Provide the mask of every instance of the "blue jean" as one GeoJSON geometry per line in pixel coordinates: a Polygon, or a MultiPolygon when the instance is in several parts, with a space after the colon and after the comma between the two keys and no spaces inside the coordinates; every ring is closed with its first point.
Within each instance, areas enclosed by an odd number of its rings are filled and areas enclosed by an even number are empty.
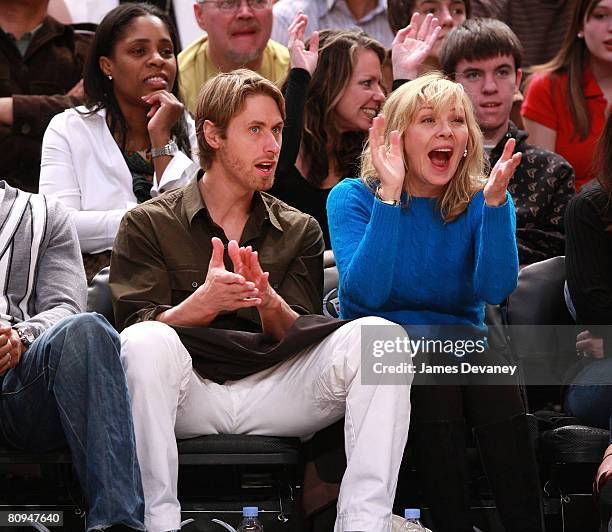
{"type": "Polygon", "coordinates": [[[579,419],[582,423],[601,428],[609,428],[612,432],[612,358],[592,359],[574,378],[567,392],[565,399],[565,410],[579,419]]]}
{"type": "Polygon", "coordinates": [[[94,314],[80,314],[62,320],[39,336],[22,357],[20,364],[7,372],[0,381],[0,435],[14,447],[33,452],[43,452],[69,445],[74,466],[89,503],[87,529],[91,530],[121,524],[144,531],[144,501],[126,381],[119,357],[120,341],[118,334],[101,315],[94,314]]]}

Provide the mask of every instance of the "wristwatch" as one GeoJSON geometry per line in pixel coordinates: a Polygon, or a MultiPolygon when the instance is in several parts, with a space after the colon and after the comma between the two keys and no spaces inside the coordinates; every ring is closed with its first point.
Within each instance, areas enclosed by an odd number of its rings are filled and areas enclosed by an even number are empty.
{"type": "Polygon", "coordinates": [[[27,350],[36,339],[33,330],[28,326],[22,326],[20,327],[16,326],[11,327],[16,331],[22,343],[27,350]]]}
{"type": "Polygon", "coordinates": [[[154,158],[161,156],[172,156],[178,151],[178,147],[175,141],[172,138],[166,145],[160,148],[151,148],[151,157],[154,158]]]}
{"type": "Polygon", "coordinates": [[[387,205],[394,206],[399,206],[401,205],[401,201],[395,200],[386,200],[381,197],[379,193],[381,187],[379,185],[376,190],[375,195],[376,198],[381,202],[387,205]]]}

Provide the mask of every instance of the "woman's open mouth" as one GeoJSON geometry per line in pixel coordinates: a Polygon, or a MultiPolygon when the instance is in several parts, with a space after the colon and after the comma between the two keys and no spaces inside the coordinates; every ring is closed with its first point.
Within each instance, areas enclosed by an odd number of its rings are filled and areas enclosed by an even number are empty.
{"type": "Polygon", "coordinates": [[[449,165],[450,159],[454,151],[450,148],[439,148],[441,149],[432,150],[427,154],[432,164],[436,169],[443,170],[447,169],[449,165]]]}

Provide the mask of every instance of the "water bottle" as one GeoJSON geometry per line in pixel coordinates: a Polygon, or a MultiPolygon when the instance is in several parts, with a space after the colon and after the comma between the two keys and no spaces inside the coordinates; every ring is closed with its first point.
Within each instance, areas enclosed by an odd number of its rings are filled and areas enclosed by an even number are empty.
{"type": "Polygon", "coordinates": [[[401,532],[432,532],[420,523],[420,509],[405,509],[404,516],[406,520],[400,529],[401,532]]]}
{"type": "Polygon", "coordinates": [[[258,518],[258,507],[243,507],[243,519],[238,528],[236,532],[263,532],[264,530],[263,526],[260,522],[258,518]]]}

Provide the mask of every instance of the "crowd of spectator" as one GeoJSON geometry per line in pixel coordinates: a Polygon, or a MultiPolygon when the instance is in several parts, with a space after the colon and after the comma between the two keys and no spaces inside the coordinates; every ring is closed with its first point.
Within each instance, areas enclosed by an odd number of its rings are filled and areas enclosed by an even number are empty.
{"type": "MultiPolygon", "coordinates": [[[[581,331],[575,342],[580,360],[569,378],[564,410],[593,426],[612,428],[611,320],[612,316],[612,117],[612,0],[505,1],[499,0],[262,0],[128,1],[0,0],[0,178],[0,443],[40,452],[68,444],[88,505],[87,530],[170,532],[181,529],[176,439],[219,433],[262,434],[307,438],[343,417],[347,464],[338,495],[335,532],[391,532],[393,501],[408,435],[436,532],[477,530],[470,513],[466,440],[471,429],[505,529],[514,532],[544,531],[541,488],[519,382],[405,375],[389,387],[381,375],[366,383],[362,357],[363,330],[374,330],[377,340],[405,337],[442,338],[450,325],[454,340],[478,342],[486,338],[485,304],[500,305],[515,289],[520,267],[566,254],[566,303],[581,331]],[[84,313],[87,282],[108,265],[117,331],[99,315],[84,313]],[[338,267],[340,319],[322,317],[323,253],[331,249],[338,267]]],[[[597,473],[596,492],[604,490],[612,474],[612,443],[597,473]]],[[[502,366],[503,356],[487,344],[480,366],[502,366]]],[[[463,355],[446,354],[446,367],[457,367],[463,355]]]]}

